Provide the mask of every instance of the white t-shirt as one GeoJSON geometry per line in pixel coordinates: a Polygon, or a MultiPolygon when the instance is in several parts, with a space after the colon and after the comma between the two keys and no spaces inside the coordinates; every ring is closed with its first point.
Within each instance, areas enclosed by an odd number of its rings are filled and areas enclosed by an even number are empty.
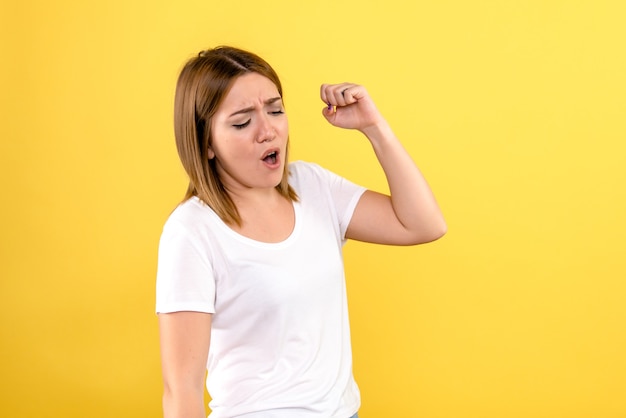
{"type": "Polygon", "coordinates": [[[360,395],[352,373],[352,358],[342,251],[346,230],[356,205],[364,189],[314,164],[296,161],[290,165],[290,184],[298,194],[299,202],[294,202],[295,226],[289,237],[280,243],[262,243],[240,235],[227,226],[211,209],[195,197],[178,206],[166,222],[160,241],[157,280],[157,312],[195,311],[213,314],[208,365],[207,387],[211,397],[211,418],[241,417],[258,418],[349,418],[360,407],[360,395]]]}

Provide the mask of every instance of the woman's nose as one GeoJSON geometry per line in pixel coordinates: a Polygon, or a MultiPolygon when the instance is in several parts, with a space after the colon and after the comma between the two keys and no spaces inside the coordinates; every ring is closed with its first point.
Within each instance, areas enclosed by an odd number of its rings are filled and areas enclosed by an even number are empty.
{"type": "Polygon", "coordinates": [[[275,131],[271,123],[268,119],[267,115],[260,118],[259,128],[257,134],[257,138],[258,142],[264,142],[273,140],[275,136],[275,131]]]}

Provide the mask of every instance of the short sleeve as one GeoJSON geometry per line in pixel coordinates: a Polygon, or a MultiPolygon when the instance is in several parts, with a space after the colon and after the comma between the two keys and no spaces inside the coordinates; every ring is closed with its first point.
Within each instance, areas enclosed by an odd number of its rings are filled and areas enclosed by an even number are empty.
{"type": "Polygon", "coordinates": [[[345,235],[355,209],[362,195],[367,189],[354,183],[328,170],[324,170],[326,174],[330,187],[331,198],[335,205],[335,209],[338,217],[341,236],[345,241],[345,235]]]}
{"type": "Polygon", "coordinates": [[[165,225],[160,239],[158,255],[156,295],[156,313],[167,313],[181,311],[192,311],[208,313],[215,313],[215,280],[210,258],[210,250],[182,224],[170,218],[165,225]]]}

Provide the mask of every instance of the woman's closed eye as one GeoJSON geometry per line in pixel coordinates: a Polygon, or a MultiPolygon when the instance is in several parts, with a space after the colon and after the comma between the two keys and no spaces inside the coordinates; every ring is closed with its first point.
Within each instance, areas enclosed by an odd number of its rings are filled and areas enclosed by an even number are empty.
{"type": "Polygon", "coordinates": [[[251,121],[251,119],[248,119],[247,121],[241,124],[233,124],[233,128],[234,127],[237,129],[242,129],[249,125],[251,121]]]}
{"type": "MultiPolygon", "coordinates": [[[[237,129],[242,129],[246,127],[250,124],[251,120],[252,119],[248,119],[246,122],[239,124],[233,124],[232,126],[237,129]]],[[[267,112],[271,115],[276,116],[278,116],[284,114],[284,110],[280,109],[279,110],[275,110],[267,112]]]]}

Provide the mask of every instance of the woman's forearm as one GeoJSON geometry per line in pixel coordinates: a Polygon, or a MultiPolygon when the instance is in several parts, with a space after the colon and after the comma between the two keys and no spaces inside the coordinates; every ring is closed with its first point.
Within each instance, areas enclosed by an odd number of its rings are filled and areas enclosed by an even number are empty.
{"type": "Polygon", "coordinates": [[[409,154],[386,122],[381,122],[362,131],[370,141],[379,162],[386,176],[390,192],[393,209],[398,219],[406,229],[422,233],[427,232],[434,240],[445,234],[447,227],[443,216],[429,185],[409,154]]]}

